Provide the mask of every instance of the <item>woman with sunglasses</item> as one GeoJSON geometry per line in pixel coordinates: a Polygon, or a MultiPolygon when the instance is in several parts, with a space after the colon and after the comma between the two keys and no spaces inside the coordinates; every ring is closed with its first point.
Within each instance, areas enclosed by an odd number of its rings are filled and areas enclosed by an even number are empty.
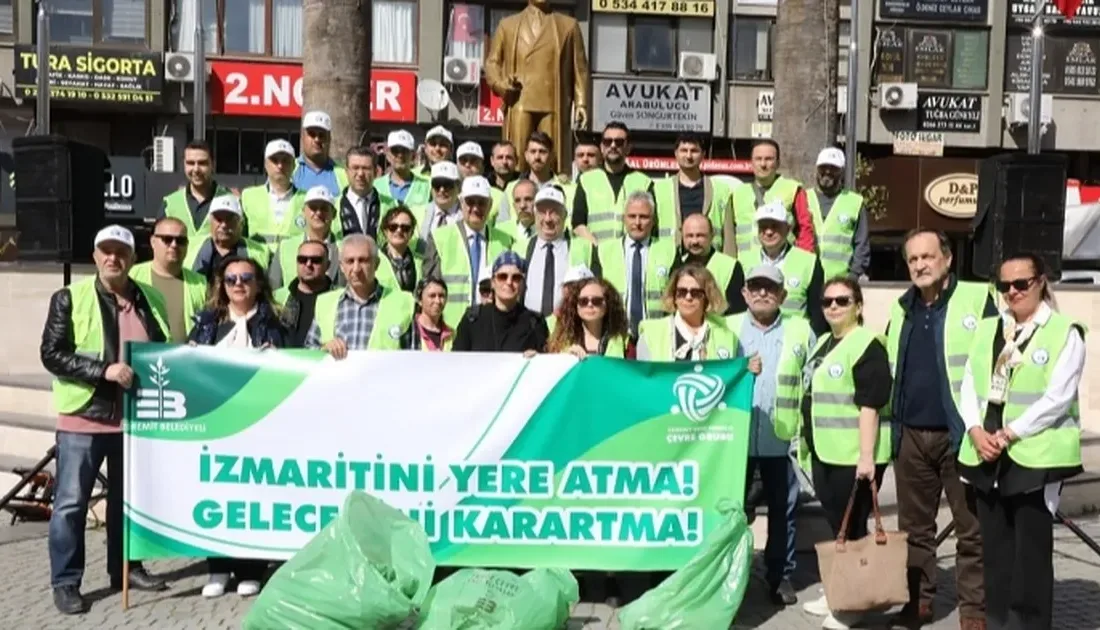
{"type": "Polygon", "coordinates": [[[982,540],[987,622],[991,627],[1029,629],[1052,628],[1053,584],[1053,547],[1052,526],[1063,481],[1082,472],[1078,392],[1085,361],[1084,325],[1056,311],[1044,261],[1037,255],[1025,253],[1008,257],[1002,264],[995,285],[1008,307],[998,316],[980,321],[965,369],[960,398],[960,412],[967,431],[959,450],[960,474],[974,489],[982,540]]]}
{"type": "MultiPolygon", "coordinates": [[[[189,339],[191,344],[240,349],[284,348],[285,333],[276,312],[270,287],[260,266],[254,259],[231,257],[226,259],[215,270],[208,308],[200,313],[189,339]]],[[[210,576],[202,591],[203,597],[218,597],[223,595],[232,576],[238,580],[236,591],[241,596],[252,596],[260,591],[260,583],[267,566],[266,561],[225,558],[208,558],[210,576]]]]}
{"type": "Polygon", "coordinates": [[[523,303],[526,263],[520,255],[507,249],[494,260],[491,271],[493,295],[491,303],[473,306],[466,311],[456,329],[452,351],[459,352],[522,352],[528,357],[545,350],[549,334],[545,320],[540,314],[526,308],[523,303]]]}
{"type": "MultiPolygon", "coordinates": [[[[814,487],[834,536],[838,537],[849,500],[853,502],[846,535],[847,540],[859,540],[868,534],[867,522],[872,510],[871,487],[859,481],[868,480],[880,485],[891,454],[890,426],[888,422],[880,423],[879,410],[888,404],[892,387],[892,379],[885,347],[873,332],[863,326],[863,295],[858,282],[846,277],[836,277],[825,283],[820,304],[831,330],[819,339],[803,371],[804,390],[801,408],[803,418],[799,448],[800,461],[810,460],[814,487]]],[[[861,613],[830,611],[826,597],[822,597],[803,606],[805,612],[825,617],[822,628],[845,629],[860,621],[861,613]]]]}
{"type": "Polygon", "coordinates": [[[381,222],[385,243],[381,253],[376,279],[381,286],[413,292],[422,276],[423,256],[415,247],[410,247],[416,229],[417,223],[412,211],[404,205],[398,205],[386,212],[381,222]]]}
{"type": "Polygon", "coordinates": [[[451,351],[454,331],[443,322],[442,314],[447,298],[447,285],[439,278],[427,278],[419,282],[414,295],[417,303],[417,313],[413,322],[412,349],[427,351],[451,351]]]}
{"type": "Polygon", "coordinates": [[[591,355],[597,355],[619,358],[633,358],[634,349],[629,342],[629,325],[621,295],[605,279],[589,278],[575,283],[564,294],[556,324],[548,344],[548,351],[554,353],[570,353],[581,359],[591,355]]]}
{"type": "Polygon", "coordinates": [[[726,309],[726,301],[713,276],[705,267],[697,264],[688,264],[675,270],[668,283],[662,301],[663,309],[673,315],[657,319],[644,320],[639,327],[637,359],[651,361],[693,361],[727,359],[735,356],[738,344],[734,333],[728,328],[722,315],[726,309]]]}

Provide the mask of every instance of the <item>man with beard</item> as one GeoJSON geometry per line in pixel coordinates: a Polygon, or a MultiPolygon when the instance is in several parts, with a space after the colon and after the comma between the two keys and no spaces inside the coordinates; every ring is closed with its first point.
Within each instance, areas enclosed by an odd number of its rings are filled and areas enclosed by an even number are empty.
{"type": "Polygon", "coordinates": [[[819,249],[820,260],[827,279],[846,274],[857,279],[866,276],[870,261],[869,229],[862,196],[855,192],[844,188],[846,157],[840,149],[831,147],[821,150],[816,161],[817,171],[817,188],[806,191],[806,199],[812,216],[819,249]]]}
{"type": "Polygon", "coordinates": [[[232,195],[226,195],[215,198],[210,204],[209,218],[212,229],[211,234],[193,249],[189,249],[183,264],[206,278],[208,283],[212,282],[215,271],[224,259],[233,256],[255,259],[264,269],[268,266],[271,256],[270,250],[264,245],[243,236],[243,212],[236,197],[232,195]]]}
{"type": "Polygon", "coordinates": [[[229,189],[217,184],[213,177],[215,167],[210,146],[202,140],[193,140],[185,146],[183,155],[185,175],[187,179],[187,185],[164,197],[160,217],[170,216],[179,220],[186,226],[188,236],[193,242],[210,234],[209,208],[213,198],[232,194],[229,189]]]}
{"type": "Polygon", "coordinates": [[[490,159],[493,171],[489,179],[492,186],[498,190],[505,191],[509,184],[517,179],[519,174],[516,170],[518,157],[515,145],[509,141],[499,141],[493,146],[490,159]]]}
{"type": "Polygon", "coordinates": [[[703,174],[700,169],[703,156],[703,142],[701,137],[693,134],[682,134],[677,139],[674,153],[679,169],[675,175],[654,182],[653,191],[657,206],[658,238],[670,238],[675,242],[679,242],[681,225],[690,215],[701,214],[709,220],[712,226],[712,234],[716,236],[715,245],[728,253],[735,252],[732,216],[727,222],[729,191],[725,185],[703,174]],[[724,228],[729,234],[723,234],[724,228]]]}
{"type": "Polygon", "coordinates": [[[653,192],[653,182],[648,176],[629,167],[626,160],[631,150],[628,127],[619,122],[610,122],[604,129],[601,140],[601,148],[604,164],[602,169],[591,170],[578,178],[578,186],[572,209],[572,228],[577,236],[588,238],[597,244],[620,239],[624,236],[623,214],[627,199],[633,192],[653,192]]]}
{"type": "Polygon", "coordinates": [[[549,167],[554,148],[553,140],[546,134],[536,130],[530,136],[525,147],[524,156],[525,162],[528,166],[528,170],[519,174],[518,178],[505,188],[511,198],[510,188],[514,188],[516,183],[525,179],[533,182],[539,188],[546,185],[553,184],[560,186],[565,193],[567,213],[571,211],[576,187],[564,174],[557,174],[549,167]]]}
{"type": "Polygon", "coordinates": [[[720,252],[713,246],[712,225],[705,215],[697,213],[688,216],[684,221],[682,227],[682,242],[673,265],[673,270],[687,264],[694,263],[705,266],[713,275],[718,285],[723,291],[728,305],[725,315],[731,315],[745,311],[747,307],[742,292],[744,281],[744,270],[736,258],[720,252]]]}
{"type": "Polygon", "coordinates": [[[321,111],[310,111],[303,116],[301,130],[301,154],[298,159],[292,179],[294,186],[300,190],[307,190],[319,185],[326,186],[335,198],[348,184],[348,176],[346,170],[337,164],[330,156],[332,123],[329,115],[321,111]]]}
{"type": "Polygon", "coordinates": [[[578,140],[574,148],[574,157],[575,179],[581,175],[591,170],[598,169],[602,164],[599,142],[587,134],[583,134],[578,140]]]}

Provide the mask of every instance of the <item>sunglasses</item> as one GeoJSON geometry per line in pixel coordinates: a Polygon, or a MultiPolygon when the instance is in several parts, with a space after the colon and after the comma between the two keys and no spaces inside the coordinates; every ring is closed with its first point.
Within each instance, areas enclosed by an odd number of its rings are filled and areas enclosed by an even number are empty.
{"type": "Polygon", "coordinates": [[[778,292],[779,286],[773,282],[752,280],[745,284],[750,293],[762,293],[760,292],[773,293],[778,292]]]}
{"type": "Polygon", "coordinates": [[[438,179],[440,180],[433,180],[431,183],[432,188],[435,190],[449,190],[455,188],[455,182],[448,180],[438,179]]]}
{"type": "Polygon", "coordinates": [[[606,303],[606,299],[601,296],[580,296],[577,301],[579,307],[584,308],[590,307],[597,308],[603,308],[606,303]]]}
{"type": "Polygon", "coordinates": [[[602,138],[601,144],[606,147],[621,147],[625,146],[626,142],[626,138],[602,138]]]}
{"type": "Polygon", "coordinates": [[[999,280],[994,283],[997,291],[1003,294],[1009,293],[1010,289],[1014,289],[1019,292],[1023,292],[1029,289],[1032,284],[1037,278],[1033,276],[1029,278],[1017,279],[1009,281],[1001,281],[999,280]]]}
{"type": "Polygon", "coordinates": [[[689,298],[695,300],[702,300],[706,296],[704,289],[700,288],[687,288],[679,287],[675,289],[675,297],[678,299],[684,299],[689,298]]]}
{"type": "Polygon", "coordinates": [[[391,232],[395,233],[408,234],[412,232],[413,228],[411,224],[407,224],[403,223],[399,224],[394,223],[389,225],[386,229],[391,232]]]}
{"type": "Polygon", "coordinates": [[[297,255],[297,263],[303,265],[309,264],[312,265],[321,265],[324,261],[324,257],[320,256],[315,256],[297,255]]]}
{"type": "Polygon", "coordinates": [[[487,297],[493,294],[493,290],[490,285],[490,287],[479,287],[479,295],[483,297],[487,297]]]}
{"type": "Polygon", "coordinates": [[[314,205],[309,205],[305,207],[313,213],[322,214],[328,213],[331,209],[329,205],[323,204],[318,204],[314,205]]]}
{"type": "Polygon", "coordinates": [[[507,273],[501,272],[494,275],[497,282],[510,282],[514,284],[518,284],[523,282],[525,278],[524,274],[520,273],[507,273]]]}
{"type": "Polygon", "coordinates": [[[821,305],[823,309],[831,307],[834,303],[839,307],[844,308],[850,307],[853,302],[852,296],[846,296],[826,297],[821,298],[821,305]]]}
{"type": "Polygon", "coordinates": [[[224,284],[234,286],[240,284],[247,284],[251,282],[255,279],[255,274],[251,272],[245,272],[240,274],[226,274],[224,277],[224,284]]]}
{"type": "Polygon", "coordinates": [[[153,235],[167,246],[171,246],[175,244],[181,246],[185,246],[188,244],[189,240],[187,236],[166,235],[158,234],[153,235]]]}

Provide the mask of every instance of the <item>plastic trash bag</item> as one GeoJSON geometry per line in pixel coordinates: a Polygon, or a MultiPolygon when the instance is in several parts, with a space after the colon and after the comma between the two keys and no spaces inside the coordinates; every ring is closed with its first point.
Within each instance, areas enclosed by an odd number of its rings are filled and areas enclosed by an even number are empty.
{"type": "Polygon", "coordinates": [[[683,567],[672,574],[656,587],[619,611],[619,619],[621,630],[713,630],[729,628],[741,604],[750,578],[754,547],[752,531],[748,527],[742,505],[731,501],[722,501],[718,507],[724,519],[720,526],[711,532],[696,555],[683,567]]]}
{"type": "Polygon", "coordinates": [[[579,589],[577,581],[567,569],[534,569],[521,576],[505,570],[463,569],[434,586],[429,593],[417,629],[422,630],[480,630],[484,629],[505,630],[556,630],[563,627],[570,615],[571,608],[579,601],[579,589]]]}
{"type": "Polygon", "coordinates": [[[244,621],[245,630],[347,630],[395,628],[417,613],[429,590],[435,566],[426,536],[420,524],[376,498],[359,491],[349,494],[339,516],[278,570],[266,585],[244,621]]]}

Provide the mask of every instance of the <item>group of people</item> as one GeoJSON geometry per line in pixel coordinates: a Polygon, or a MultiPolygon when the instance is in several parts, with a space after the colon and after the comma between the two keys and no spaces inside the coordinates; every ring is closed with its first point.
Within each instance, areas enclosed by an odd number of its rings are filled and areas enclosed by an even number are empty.
{"type": "MultiPolygon", "coordinates": [[[[525,172],[509,174],[516,147],[496,144],[488,178],[480,145],[460,144],[442,126],[427,132],[428,165],[414,171],[412,134],[397,130],[387,137],[388,173],[375,179],[373,152],[353,148],[341,166],[328,157],[332,126],[323,112],[304,116],[300,157],[279,139],[266,147],[267,183],[234,196],[215,184],[209,148],[195,141],[184,149],[188,186],[168,197],[152,233],[153,260],[135,266],[133,234],[111,225],[95,236],[97,275],[55,293],[41,343],[43,364],[54,375],[58,425],[58,491],[49,533],[55,605],[64,613],[82,612],[83,517],[99,465],[108,460],[108,566],[113,586],[121,585],[121,400],[134,375],[120,358],[124,342],[157,341],[238,348],[317,347],[339,360],[356,350],[555,353],[653,361],[703,361],[744,357],[756,378],[748,448],[750,473],[758,470],[769,517],[765,580],[776,605],[792,605],[799,467],[808,474],[835,535],[855,487],[849,541],[866,535],[871,489],[863,481],[881,482],[887,463],[895,461],[901,525],[909,533],[911,602],[894,620],[904,628],[929,623],[935,587],[935,517],[941,491],[945,489],[959,530],[959,595],[963,627],[1049,627],[1052,568],[1033,543],[1050,541],[1051,486],[1081,469],[1074,398],[1083,360],[1083,328],[1048,305],[1049,290],[1041,259],[1023,255],[1006,260],[996,285],[1009,307],[998,314],[990,286],[960,281],[951,273],[951,248],[944,234],[919,229],[906,237],[905,254],[914,286],[896,302],[885,336],[863,326],[861,279],[868,263],[867,222],[859,194],[843,189],[844,153],[832,147],[822,150],[811,189],[779,174],[779,145],[767,139],[753,147],[754,180],[731,189],[699,172],[703,143],[694,136],[680,136],[674,146],[679,172],[656,181],[628,167],[629,130],[615,122],[603,129],[598,152],[574,183],[551,170],[552,139],[535,131],[524,148],[525,172]]],[[[204,596],[220,596],[234,580],[241,596],[257,593],[265,563],[214,558],[204,596]]],[[[832,611],[822,597],[803,608],[824,617],[823,628],[846,628],[856,621],[854,611],[832,611]]],[[[133,564],[128,579],[135,588],[165,588],[163,582],[133,564]]]]}

